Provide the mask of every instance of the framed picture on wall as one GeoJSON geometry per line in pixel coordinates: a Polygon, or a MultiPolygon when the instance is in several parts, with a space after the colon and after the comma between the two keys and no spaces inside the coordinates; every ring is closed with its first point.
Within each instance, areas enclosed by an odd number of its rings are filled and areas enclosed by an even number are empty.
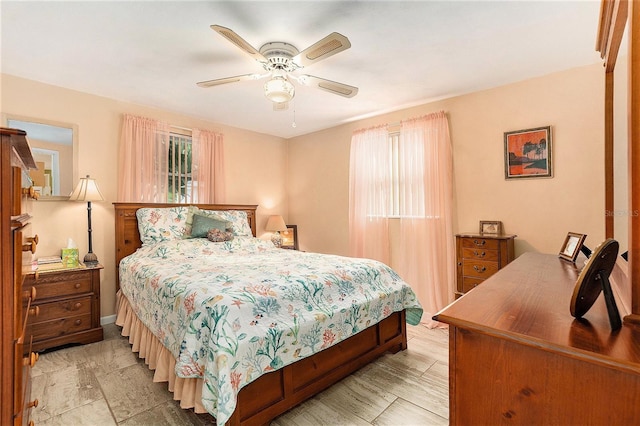
{"type": "Polygon", "coordinates": [[[551,126],[542,127],[508,132],[504,132],[505,178],[510,179],[552,177],[552,149],[551,126]]]}
{"type": "Polygon", "coordinates": [[[282,243],[281,248],[285,249],[289,249],[298,250],[298,246],[297,227],[296,225],[286,225],[288,230],[280,232],[280,234],[282,237],[282,243]]]}

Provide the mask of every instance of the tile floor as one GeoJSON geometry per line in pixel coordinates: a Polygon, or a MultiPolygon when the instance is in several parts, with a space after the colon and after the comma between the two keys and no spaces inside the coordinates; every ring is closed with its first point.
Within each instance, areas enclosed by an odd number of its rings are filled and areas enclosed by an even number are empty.
{"type": "MultiPolygon", "coordinates": [[[[132,351],[126,338],[119,335],[120,328],[112,324],[105,326],[105,340],[97,343],[60,349],[42,354],[32,372],[32,396],[39,399],[40,405],[31,413],[36,425],[123,425],[215,425],[215,419],[207,414],[196,415],[192,410],[182,410],[167,389],[166,383],[152,383],[152,372],[132,351]]],[[[408,326],[409,349],[395,354],[388,354],[274,420],[273,426],[315,425],[448,425],[448,335],[447,330],[408,326]]]]}

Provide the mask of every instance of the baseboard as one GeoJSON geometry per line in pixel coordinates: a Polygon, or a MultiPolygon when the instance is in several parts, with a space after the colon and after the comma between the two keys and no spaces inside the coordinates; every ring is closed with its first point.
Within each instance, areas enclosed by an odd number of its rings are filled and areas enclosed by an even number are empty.
{"type": "Polygon", "coordinates": [[[102,317],[101,316],[100,323],[103,326],[109,324],[115,323],[116,318],[116,314],[108,316],[102,317]]]}

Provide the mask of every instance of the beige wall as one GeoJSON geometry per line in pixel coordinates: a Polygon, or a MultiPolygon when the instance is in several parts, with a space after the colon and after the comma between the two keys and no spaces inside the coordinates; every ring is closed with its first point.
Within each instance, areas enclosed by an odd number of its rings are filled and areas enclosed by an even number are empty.
{"type": "Polygon", "coordinates": [[[401,120],[441,110],[448,112],[454,156],[455,204],[454,232],[477,231],[479,220],[502,220],[506,232],[517,234],[516,255],[530,250],[557,254],[568,231],[588,234],[586,244],[593,248],[604,239],[603,90],[603,72],[600,64],[570,70],[493,89],[440,101],[348,124],[290,140],[289,155],[289,222],[297,224],[301,249],[348,255],[348,206],[349,146],[352,132],[357,129],[401,120]],[[553,155],[553,178],[505,180],[503,133],[509,131],[552,125],[553,155]]]}
{"type": "MultiPolygon", "coordinates": [[[[195,127],[223,131],[225,135],[227,203],[258,204],[258,236],[263,235],[268,214],[283,214],[288,223],[297,224],[301,250],[348,255],[348,208],[349,150],[351,134],[356,129],[405,119],[441,110],[448,112],[454,154],[455,204],[454,228],[456,232],[476,231],[480,220],[502,220],[506,232],[518,234],[516,245],[517,255],[528,250],[557,253],[568,230],[588,234],[587,243],[592,248],[604,239],[603,100],[602,69],[600,65],[592,65],[497,88],[444,100],[351,123],[286,141],[278,138],[220,125],[164,111],[77,92],[5,75],[1,76],[1,112],[77,124],[79,131],[78,174],[95,176],[106,199],[103,203],[93,203],[93,249],[105,267],[102,276],[102,317],[113,315],[115,302],[114,225],[112,202],[116,201],[117,175],[117,151],[122,113],[130,113],[155,118],[183,127],[195,127]],[[554,175],[552,179],[504,180],[503,132],[547,125],[552,125],[554,175]]],[[[35,202],[32,206],[34,231],[42,238],[36,255],[54,255],[71,237],[77,242],[82,257],[87,249],[86,204],[70,202],[35,202]]]]}
{"type": "MultiPolygon", "coordinates": [[[[79,132],[78,175],[91,174],[97,181],[106,201],[92,203],[93,250],[103,265],[101,293],[101,317],[115,314],[115,260],[114,216],[112,203],[116,201],[117,183],[117,152],[122,114],[129,113],[162,120],[174,125],[190,128],[194,127],[222,131],[225,137],[225,164],[227,203],[259,204],[257,223],[259,235],[263,234],[268,215],[274,213],[286,215],[287,198],[286,187],[287,142],[283,139],[220,125],[168,112],[78,92],[6,75],[1,75],[0,85],[1,113],[77,124],[79,132]]],[[[56,255],[71,237],[77,242],[81,258],[88,250],[86,203],[64,201],[31,202],[31,211],[34,217],[32,229],[41,238],[35,256],[56,255]]]]}

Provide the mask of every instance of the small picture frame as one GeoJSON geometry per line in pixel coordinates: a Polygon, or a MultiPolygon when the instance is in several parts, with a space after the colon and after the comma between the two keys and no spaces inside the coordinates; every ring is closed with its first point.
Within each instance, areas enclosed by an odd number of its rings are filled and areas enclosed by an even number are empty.
{"type": "Polygon", "coordinates": [[[502,234],[502,225],[501,221],[479,221],[479,230],[480,234],[488,234],[497,235],[502,234]]]}
{"type": "Polygon", "coordinates": [[[280,232],[282,239],[282,243],[281,248],[286,249],[299,250],[298,246],[297,227],[296,225],[286,225],[288,230],[280,232]]]}
{"type": "Polygon", "coordinates": [[[574,263],[587,236],[586,234],[581,234],[570,232],[569,231],[559,252],[559,257],[563,259],[574,263]]]}

